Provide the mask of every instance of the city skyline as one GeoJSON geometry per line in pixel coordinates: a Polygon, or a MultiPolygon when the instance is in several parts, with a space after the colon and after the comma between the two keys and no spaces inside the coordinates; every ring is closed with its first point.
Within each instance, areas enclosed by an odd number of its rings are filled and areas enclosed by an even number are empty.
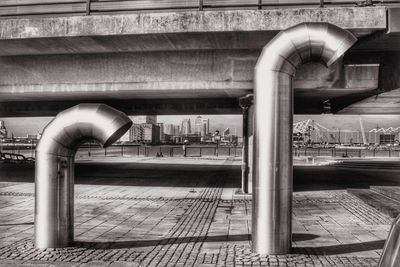
{"type": "MultiPolygon", "coordinates": [[[[185,119],[189,119],[194,123],[195,118],[200,115],[202,118],[210,120],[210,126],[209,131],[213,133],[216,129],[221,131],[228,127],[232,129],[237,128],[237,132],[239,136],[241,136],[242,126],[241,124],[242,120],[241,115],[206,115],[200,114],[198,115],[157,115],[157,123],[172,124],[176,126],[181,126],[182,120],[185,119]]],[[[4,118],[0,118],[4,123],[8,130],[10,136],[12,132],[16,136],[25,136],[28,134],[40,134],[43,130],[46,125],[54,118],[52,117],[20,117],[10,118],[6,117],[4,118]]],[[[133,118],[141,116],[128,116],[132,119],[137,123],[139,123],[133,118]]]]}
{"type": "MultiPolygon", "coordinates": [[[[360,128],[359,121],[360,117],[363,121],[365,131],[368,131],[377,127],[400,127],[400,115],[341,115],[325,114],[323,115],[295,115],[293,121],[296,122],[308,119],[312,119],[321,124],[329,129],[340,129],[359,130],[360,128]]],[[[53,117],[31,117],[29,118],[21,117],[19,118],[0,118],[0,120],[3,120],[8,131],[9,135],[14,134],[14,136],[25,136],[28,134],[36,134],[41,133],[44,127],[50,122],[53,117]]],[[[237,136],[242,136],[242,119],[241,115],[205,115],[199,114],[202,118],[210,120],[210,127],[209,131],[212,133],[216,130],[222,131],[229,127],[234,134],[236,128],[237,136]]],[[[199,115],[159,115],[157,118],[157,123],[172,124],[178,126],[180,126],[183,119],[187,118],[194,122],[199,115]]]]}

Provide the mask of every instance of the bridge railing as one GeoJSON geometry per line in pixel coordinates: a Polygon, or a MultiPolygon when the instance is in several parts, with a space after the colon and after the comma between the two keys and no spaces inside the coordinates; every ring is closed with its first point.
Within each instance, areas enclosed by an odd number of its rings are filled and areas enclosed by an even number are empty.
{"type": "Polygon", "coordinates": [[[339,148],[335,147],[331,148],[311,148],[303,147],[301,148],[293,148],[293,157],[317,157],[348,158],[362,158],[367,157],[372,158],[378,157],[389,158],[391,157],[396,158],[400,158],[400,147],[385,147],[365,149],[350,148],[339,148]]]}
{"type": "Polygon", "coordinates": [[[185,10],[204,10],[227,9],[261,9],[274,8],[297,7],[352,6],[371,5],[400,6],[400,0],[382,0],[378,1],[366,0],[308,0],[304,1],[292,0],[156,0],[61,0],[0,0],[0,17],[38,16],[44,16],[81,15],[137,12],[185,10]]]}

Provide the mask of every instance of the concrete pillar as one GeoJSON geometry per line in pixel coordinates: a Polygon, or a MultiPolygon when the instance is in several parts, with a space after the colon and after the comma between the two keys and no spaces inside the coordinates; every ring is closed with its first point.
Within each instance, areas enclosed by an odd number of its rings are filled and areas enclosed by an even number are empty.
{"type": "Polygon", "coordinates": [[[254,105],[251,105],[248,110],[248,161],[248,193],[251,194],[253,193],[253,188],[252,184],[253,180],[253,148],[254,124],[254,105]]]}
{"type": "MultiPolygon", "coordinates": [[[[250,170],[249,161],[250,157],[249,150],[249,134],[251,130],[249,126],[252,125],[252,116],[249,116],[249,110],[253,103],[253,94],[249,94],[239,99],[239,104],[242,109],[243,117],[243,121],[242,128],[243,126],[242,137],[242,176],[241,191],[246,194],[250,193],[251,183],[249,183],[249,176],[250,170]]],[[[252,154],[252,148],[251,151],[252,154]]]]}

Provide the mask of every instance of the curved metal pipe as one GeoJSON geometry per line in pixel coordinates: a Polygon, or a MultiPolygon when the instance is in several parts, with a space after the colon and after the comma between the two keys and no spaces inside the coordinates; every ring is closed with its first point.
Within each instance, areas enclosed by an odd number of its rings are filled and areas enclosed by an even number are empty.
{"type": "Polygon", "coordinates": [[[378,266],[379,267],[395,267],[400,266],[400,214],[393,222],[383,249],[378,266]]]}
{"type": "Polygon", "coordinates": [[[96,140],[105,147],[113,143],[123,135],[131,126],[132,122],[127,115],[115,109],[103,104],[81,104],[59,113],[46,127],[41,138],[36,150],[37,154],[35,173],[35,245],[39,248],[53,248],[71,246],[73,241],[74,197],[74,159],[76,151],[82,143],[88,140],[96,140]]]}
{"type": "Polygon", "coordinates": [[[293,98],[292,79],[298,66],[309,61],[319,61],[329,66],[344,54],[357,40],[351,33],[336,26],[326,23],[303,23],[281,32],[265,46],[258,60],[255,70],[255,111],[253,163],[253,180],[252,235],[252,248],[254,252],[261,254],[286,254],[290,252],[291,246],[292,181],[292,136],[293,98]]]}

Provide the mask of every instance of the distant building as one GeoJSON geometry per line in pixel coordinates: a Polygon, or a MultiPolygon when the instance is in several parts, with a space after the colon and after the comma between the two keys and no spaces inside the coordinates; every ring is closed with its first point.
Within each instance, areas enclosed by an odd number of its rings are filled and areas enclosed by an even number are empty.
{"type": "Polygon", "coordinates": [[[168,124],[164,124],[164,134],[171,135],[171,136],[178,135],[179,135],[180,131],[179,132],[179,127],[178,125],[168,124]]]}
{"type": "Polygon", "coordinates": [[[209,119],[203,118],[199,115],[195,120],[194,133],[195,134],[199,136],[204,137],[208,135],[209,133],[209,119]]]}
{"type": "Polygon", "coordinates": [[[188,142],[193,144],[198,143],[202,142],[201,141],[201,137],[199,135],[195,134],[190,134],[192,135],[187,135],[183,137],[182,136],[183,141],[188,141],[188,142]]]}
{"type": "Polygon", "coordinates": [[[157,124],[160,128],[160,140],[163,144],[166,140],[165,137],[164,127],[164,124],[162,123],[157,123],[157,124]]]}
{"type": "Polygon", "coordinates": [[[144,123],[155,124],[157,123],[157,116],[155,115],[144,115],[142,116],[134,116],[130,117],[133,123],[136,124],[140,124],[144,123]]]}
{"type": "Polygon", "coordinates": [[[230,135],[230,128],[226,128],[223,132],[222,136],[223,134],[223,137],[226,137],[230,135]]]}
{"type": "Polygon", "coordinates": [[[190,118],[189,118],[182,120],[181,129],[181,134],[183,135],[187,135],[191,134],[191,123],[190,118]]]}
{"type": "Polygon", "coordinates": [[[136,124],[134,123],[130,129],[130,140],[128,141],[138,143],[142,142],[143,138],[143,130],[140,124],[136,124]]]}
{"type": "Polygon", "coordinates": [[[397,144],[400,138],[400,127],[379,128],[378,125],[376,128],[372,129],[368,132],[367,138],[369,143],[372,144],[378,145],[397,144]]]}
{"type": "Polygon", "coordinates": [[[142,142],[148,144],[159,144],[160,142],[160,128],[159,126],[154,124],[147,123],[145,124],[141,124],[141,126],[143,130],[143,137],[142,142]]]}
{"type": "Polygon", "coordinates": [[[2,139],[7,138],[8,134],[7,130],[5,126],[4,121],[0,121],[0,138],[2,139]]]}
{"type": "Polygon", "coordinates": [[[209,135],[210,131],[210,123],[208,118],[206,119],[202,119],[202,125],[201,132],[201,136],[204,137],[208,135],[209,135]]]}
{"type": "Polygon", "coordinates": [[[222,137],[221,141],[224,142],[230,142],[231,135],[230,134],[230,128],[226,128],[222,133],[222,137]]]}
{"type": "Polygon", "coordinates": [[[395,144],[396,139],[395,134],[380,134],[379,137],[379,144],[382,145],[391,145],[395,144]]]}
{"type": "Polygon", "coordinates": [[[201,136],[202,132],[203,124],[203,120],[201,116],[198,116],[195,120],[195,128],[194,133],[199,136],[201,136]]]}
{"type": "Polygon", "coordinates": [[[128,133],[121,137],[120,141],[127,141],[135,143],[158,144],[160,143],[160,128],[163,128],[161,123],[157,124],[157,115],[146,115],[144,116],[136,116],[130,117],[133,123],[128,133]]]}
{"type": "Polygon", "coordinates": [[[143,123],[141,124],[133,124],[130,130],[130,142],[138,143],[142,143],[155,145],[160,143],[160,128],[158,125],[149,123],[143,123]]]}

